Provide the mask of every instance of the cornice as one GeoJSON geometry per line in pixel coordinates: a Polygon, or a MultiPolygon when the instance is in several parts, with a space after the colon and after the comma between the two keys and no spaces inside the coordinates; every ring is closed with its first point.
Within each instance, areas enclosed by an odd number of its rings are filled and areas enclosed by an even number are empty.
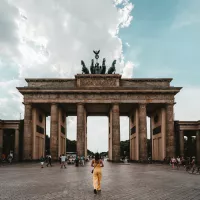
{"type": "Polygon", "coordinates": [[[151,89],[140,88],[136,89],[120,88],[116,87],[114,88],[110,88],[102,89],[101,87],[89,88],[71,88],[63,89],[59,88],[51,89],[40,88],[26,87],[17,87],[17,88],[22,94],[31,93],[71,93],[168,93],[175,94],[177,93],[182,89],[179,87],[165,88],[161,89],[157,89],[149,88],[151,89]]]}

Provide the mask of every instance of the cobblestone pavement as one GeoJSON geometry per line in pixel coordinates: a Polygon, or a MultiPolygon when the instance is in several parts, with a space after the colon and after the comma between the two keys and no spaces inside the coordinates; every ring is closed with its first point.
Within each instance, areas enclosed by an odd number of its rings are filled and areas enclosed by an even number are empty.
{"type": "Polygon", "coordinates": [[[51,167],[41,169],[39,164],[17,164],[10,166],[0,166],[0,199],[9,200],[50,200],[54,199],[59,200],[65,199],[67,200],[76,199],[78,200],[83,199],[88,200],[92,199],[121,200],[127,200],[132,199],[137,200],[144,200],[151,199],[156,200],[160,199],[164,200],[169,199],[176,200],[193,199],[200,200],[200,175],[193,175],[181,170],[177,171],[170,168],[170,166],[164,165],[153,165],[132,164],[128,165],[120,164],[113,164],[105,161],[105,166],[103,169],[102,192],[97,195],[93,194],[91,168],[89,163],[84,167],[67,166],[67,169],[60,169],[58,163],[51,167]]]}

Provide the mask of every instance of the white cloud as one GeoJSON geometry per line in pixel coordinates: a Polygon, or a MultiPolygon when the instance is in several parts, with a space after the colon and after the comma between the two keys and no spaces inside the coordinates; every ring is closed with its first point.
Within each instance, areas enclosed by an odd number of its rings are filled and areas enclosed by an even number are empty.
{"type": "Polygon", "coordinates": [[[195,121],[200,120],[200,103],[199,105],[200,99],[200,87],[194,87],[188,86],[190,87],[184,87],[175,97],[176,104],[175,105],[175,120],[184,120],[189,121],[193,120],[195,121]]]}
{"type": "MultiPolygon", "coordinates": [[[[80,61],[84,59],[86,66],[90,65],[91,60],[94,56],[92,51],[100,49],[100,63],[105,56],[106,60],[107,68],[110,67],[113,60],[117,58],[117,72],[122,73],[124,66],[129,66],[124,61],[122,46],[122,41],[118,35],[119,29],[129,26],[132,19],[130,13],[134,6],[127,0],[116,1],[110,0],[90,0],[82,1],[76,0],[70,1],[62,0],[58,1],[52,0],[43,0],[39,1],[31,0],[0,0],[0,25],[1,29],[0,36],[0,51],[1,55],[0,62],[0,69],[5,72],[0,74],[0,111],[0,118],[5,119],[19,119],[19,113],[23,112],[22,98],[15,88],[17,86],[25,86],[24,78],[29,77],[74,77],[74,75],[81,72],[81,66],[80,61]]],[[[67,132],[75,132],[76,129],[72,128],[73,120],[67,132]]]]}
{"type": "Polygon", "coordinates": [[[123,70],[122,78],[132,78],[133,74],[132,76],[134,65],[132,62],[128,61],[125,65],[125,66],[123,70]]]}

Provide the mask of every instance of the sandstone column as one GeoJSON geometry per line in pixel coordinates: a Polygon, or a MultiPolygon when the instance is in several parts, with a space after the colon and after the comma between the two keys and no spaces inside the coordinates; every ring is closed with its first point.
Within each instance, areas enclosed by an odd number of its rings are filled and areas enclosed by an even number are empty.
{"type": "Polygon", "coordinates": [[[109,149],[108,152],[108,156],[109,160],[112,160],[112,110],[111,108],[109,113],[108,120],[108,124],[109,128],[108,126],[109,130],[108,140],[109,146],[108,144],[109,149]]]}
{"type": "Polygon", "coordinates": [[[3,129],[0,128],[0,155],[2,155],[3,151],[2,153],[3,149],[3,129]]]}
{"type": "Polygon", "coordinates": [[[143,161],[147,161],[147,135],[146,118],[146,104],[139,104],[139,160],[143,161]]]}
{"type": "Polygon", "coordinates": [[[174,128],[174,115],[173,104],[167,104],[166,107],[166,155],[167,157],[171,157],[175,156],[175,145],[174,128]]]}
{"type": "Polygon", "coordinates": [[[52,157],[52,160],[57,160],[59,155],[58,154],[58,105],[54,103],[51,106],[51,113],[50,130],[50,153],[52,157]]]}
{"type": "Polygon", "coordinates": [[[112,109],[112,161],[116,162],[119,161],[120,161],[120,123],[119,108],[119,104],[113,104],[112,109]]]}
{"type": "Polygon", "coordinates": [[[15,152],[14,150],[15,154],[15,158],[14,158],[17,162],[19,159],[19,131],[17,128],[15,131],[15,152]]]}
{"type": "Polygon", "coordinates": [[[77,106],[77,148],[76,146],[77,151],[77,155],[80,156],[85,156],[85,111],[84,104],[78,103],[77,106]]]}
{"type": "Polygon", "coordinates": [[[153,143],[152,145],[153,141],[153,134],[152,121],[152,119],[153,121],[152,116],[150,116],[150,147],[151,155],[151,159],[153,159],[153,143]]]}
{"type": "Polygon", "coordinates": [[[33,136],[32,117],[32,105],[28,103],[25,103],[25,107],[24,120],[24,133],[23,150],[23,156],[25,160],[33,158],[32,157],[32,144],[33,146],[32,142],[33,136]]]}
{"type": "Polygon", "coordinates": [[[196,153],[197,163],[200,164],[200,131],[199,129],[196,133],[196,153]]]}
{"type": "Polygon", "coordinates": [[[180,150],[180,156],[184,156],[184,132],[185,131],[181,130],[179,132],[179,136],[180,150]]]}

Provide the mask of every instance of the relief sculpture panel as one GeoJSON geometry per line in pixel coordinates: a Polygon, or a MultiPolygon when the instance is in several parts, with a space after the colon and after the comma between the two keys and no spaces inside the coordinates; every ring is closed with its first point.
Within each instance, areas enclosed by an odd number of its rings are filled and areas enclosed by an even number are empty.
{"type": "Polygon", "coordinates": [[[78,85],[80,87],[116,87],[117,85],[117,79],[115,78],[94,78],[96,79],[88,78],[82,78],[77,80],[79,81],[78,85]]]}
{"type": "Polygon", "coordinates": [[[25,94],[24,97],[24,101],[27,102],[34,102],[32,103],[43,102],[47,103],[50,102],[61,102],[65,103],[88,102],[90,103],[95,102],[100,102],[104,103],[111,102],[124,102],[131,103],[131,102],[135,103],[139,102],[148,103],[149,99],[151,100],[151,103],[159,103],[157,102],[164,103],[173,103],[174,99],[173,95],[166,94],[154,95],[154,94],[146,96],[145,94],[140,94],[114,93],[92,93],[94,94],[86,93],[74,93],[46,94],[42,93],[44,94],[34,93],[36,94],[25,94]]]}

